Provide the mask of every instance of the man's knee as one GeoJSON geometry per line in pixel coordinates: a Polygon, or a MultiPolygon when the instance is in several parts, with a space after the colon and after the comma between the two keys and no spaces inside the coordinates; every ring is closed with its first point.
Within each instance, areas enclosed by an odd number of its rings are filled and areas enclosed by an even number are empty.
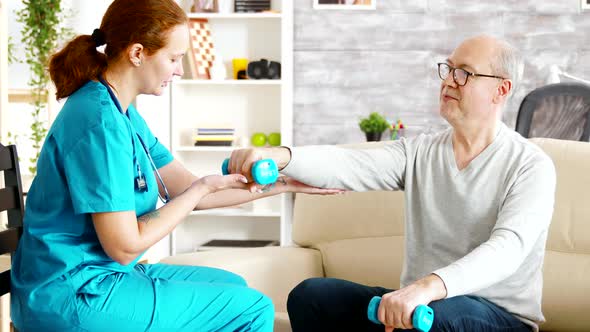
{"type": "Polygon", "coordinates": [[[287,307],[288,311],[299,307],[307,304],[305,303],[314,298],[317,293],[318,289],[321,289],[321,284],[326,279],[322,278],[312,278],[304,280],[300,283],[289,293],[287,303],[287,307]]]}
{"type": "Polygon", "coordinates": [[[463,303],[456,298],[433,301],[429,305],[432,309],[434,313],[434,319],[431,331],[435,332],[450,331],[457,331],[458,326],[455,326],[458,318],[456,314],[459,308],[455,308],[452,306],[461,306],[463,303]]]}

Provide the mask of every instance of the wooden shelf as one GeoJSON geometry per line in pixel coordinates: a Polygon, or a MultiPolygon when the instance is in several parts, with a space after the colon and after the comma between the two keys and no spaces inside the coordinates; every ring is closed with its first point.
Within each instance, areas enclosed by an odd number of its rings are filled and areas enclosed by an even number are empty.
{"type": "Polygon", "coordinates": [[[189,215],[194,216],[209,216],[232,217],[260,217],[271,218],[280,217],[280,213],[272,211],[266,210],[259,211],[239,208],[221,208],[217,209],[213,209],[196,211],[191,212],[189,215]]]}
{"type": "MultiPolygon", "coordinates": [[[[36,100],[32,89],[8,89],[8,103],[32,103],[36,100]]],[[[46,90],[41,96],[43,101],[46,102],[48,101],[49,95],[46,90]]]]}
{"type": "Polygon", "coordinates": [[[173,151],[182,152],[231,152],[235,149],[240,147],[228,146],[181,146],[173,149],[173,151]]]}
{"type": "Polygon", "coordinates": [[[217,19],[278,19],[282,18],[282,13],[231,13],[227,14],[213,13],[189,13],[188,16],[190,18],[194,18],[217,19]]]}
{"type": "Polygon", "coordinates": [[[187,79],[183,79],[179,80],[173,81],[173,84],[178,85],[213,85],[217,86],[221,85],[232,86],[279,86],[283,83],[280,79],[275,80],[268,79],[254,80],[235,80],[231,79],[223,80],[209,80],[187,79]]]}

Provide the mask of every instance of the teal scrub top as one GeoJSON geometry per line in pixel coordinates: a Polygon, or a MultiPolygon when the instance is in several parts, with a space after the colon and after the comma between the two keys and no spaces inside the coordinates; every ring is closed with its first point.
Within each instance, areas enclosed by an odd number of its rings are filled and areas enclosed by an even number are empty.
{"type": "Polygon", "coordinates": [[[131,104],[125,115],[118,110],[104,85],[95,81],[89,81],[68,98],[48,133],[38,161],[37,173],[27,197],[24,221],[24,231],[12,263],[12,317],[17,326],[24,325],[34,315],[53,310],[59,311],[70,298],[56,290],[64,280],[72,281],[74,289],[86,288],[86,292],[100,292],[100,275],[106,273],[131,271],[141,255],[128,265],[124,266],[111,259],[104,251],[99,241],[90,214],[99,212],[134,211],[138,217],[156,208],[158,187],[151,164],[137,136],[138,133],[145,143],[157,168],[163,167],[173,159],[169,151],[154,137],[144,120],[131,104]],[[138,190],[135,185],[135,179],[138,175],[138,164],[147,181],[147,191],[138,190]]]}

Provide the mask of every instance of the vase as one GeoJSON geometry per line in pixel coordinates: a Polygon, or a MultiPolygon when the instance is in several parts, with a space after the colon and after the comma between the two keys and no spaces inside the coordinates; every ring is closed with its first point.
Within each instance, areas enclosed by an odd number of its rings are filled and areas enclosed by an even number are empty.
{"type": "Polygon", "coordinates": [[[379,133],[375,132],[365,132],[367,141],[381,141],[381,137],[382,139],[383,132],[379,133]]]}

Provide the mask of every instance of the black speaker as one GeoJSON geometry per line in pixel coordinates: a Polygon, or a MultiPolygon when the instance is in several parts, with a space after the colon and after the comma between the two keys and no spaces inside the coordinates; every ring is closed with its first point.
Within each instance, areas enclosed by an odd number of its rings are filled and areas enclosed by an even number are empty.
{"type": "Polygon", "coordinates": [[[270,62],[268,66],[267,78],[270,79],[280,79],[281,77],[281,65],[279,62],[271,61],[270,62]]]}
{"type": "Polygon", "coordinates": [[[253,61],[249,62],[248,66],[247,71],[248,78],[253,79],[281,79],[281,66],[279,62],[269,61],[265,59],[261,59],[260,61],[253,61]]]}
{"type": "Polygon", "coordinates": [[[265,59],[263,59],[259,61],[252,61],[248,63],[247,73],[249,78],[254,79],[263,79],[267,77],[268,67],[268,61],[265,59]]]}

